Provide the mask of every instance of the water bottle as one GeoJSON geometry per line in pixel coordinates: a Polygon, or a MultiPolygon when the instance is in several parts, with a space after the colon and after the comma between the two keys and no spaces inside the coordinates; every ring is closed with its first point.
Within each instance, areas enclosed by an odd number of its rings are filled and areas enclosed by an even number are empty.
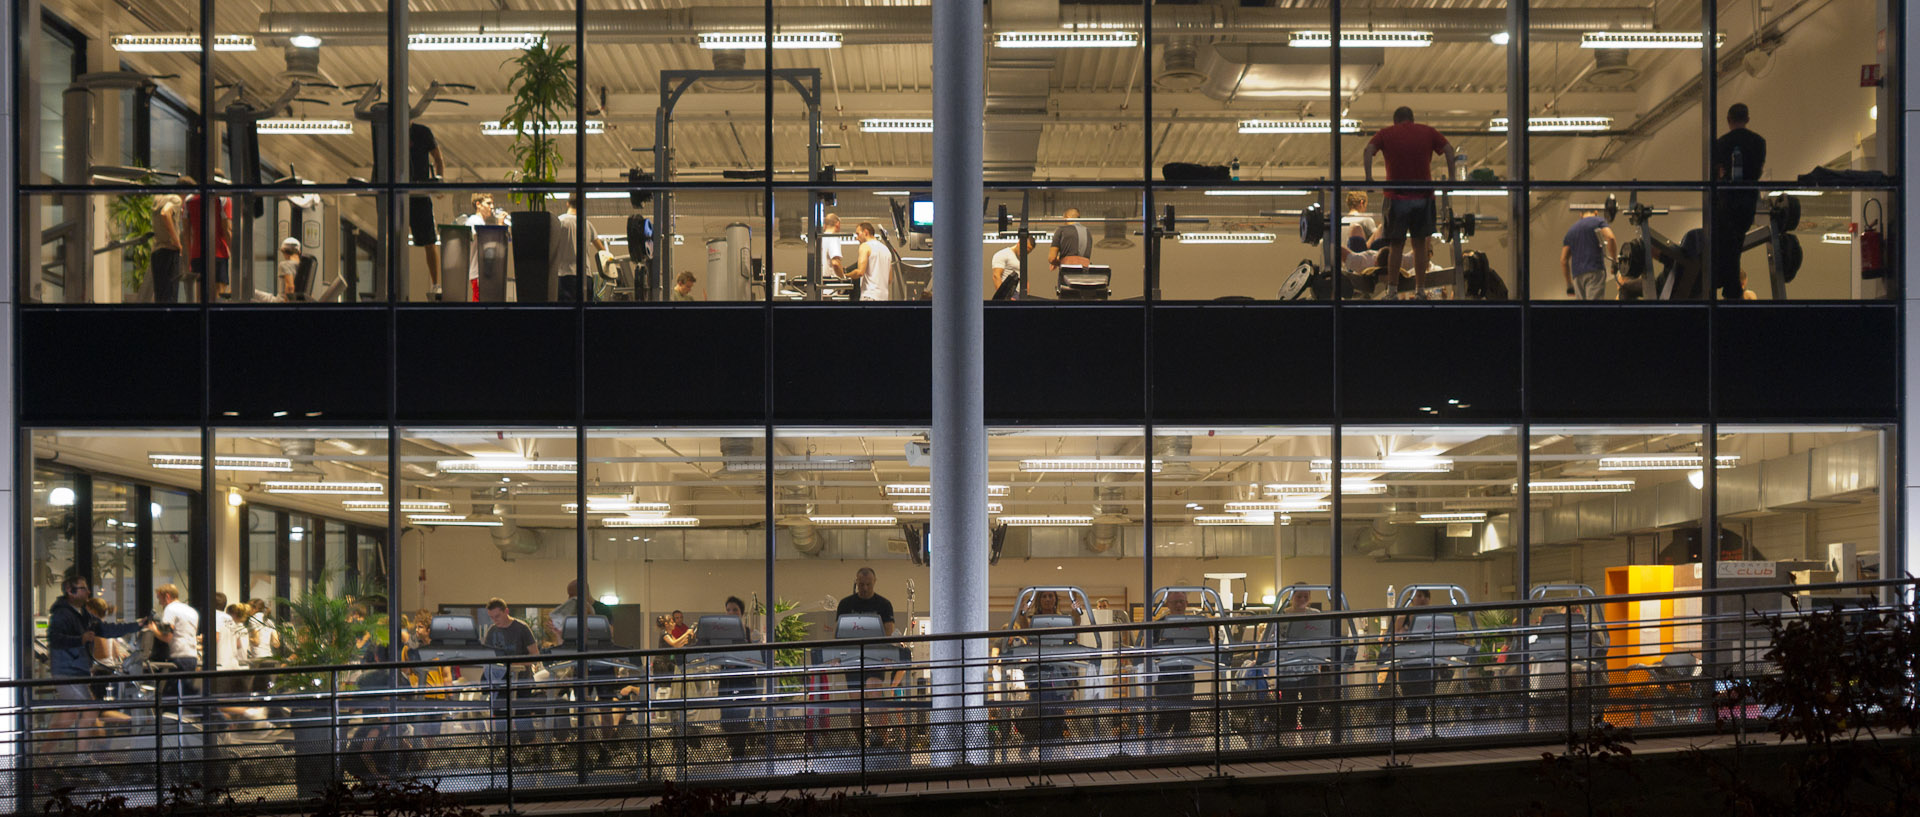
{"type": "Polygon", "coordinates": [[[1732,150],[1730,161],[1730,181],[1739,182],[1744,180],[1743,154],[1741,149],[1737,147],[1732,150]]]}
{"type": "Polygon", "coordinates": [[[1465,181],[1467,174],[1467,170],[1468,164],[1466,151],[1462,148],[1456,151],[1456,161],[1453,181],[1460,182],[1465,181]]]}
{"type": "Polygon", "coordinates": [[[1240,163],[1237,156],[1232,159],[1230,166],[1230,177],[1232,181],[1237,182],[1240,180],[1240,163]]]}

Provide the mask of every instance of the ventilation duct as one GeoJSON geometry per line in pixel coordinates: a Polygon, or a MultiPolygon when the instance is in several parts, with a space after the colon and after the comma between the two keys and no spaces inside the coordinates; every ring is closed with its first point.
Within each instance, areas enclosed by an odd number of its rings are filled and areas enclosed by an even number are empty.
{"type": "Polygon", "coordinates": [[[289,473],[311,475],[323,475],[323,471],[314,460],[316,449],[316,441],[311,438],[282,438],[277,441],[283,455],[291,461],[293,470],[289,473]]]}
{"type": "Polygon", "coordinates": [[[1637,79],[1638,71],[1629,65],[1629,53],[1622,49],[1593,49],[1594,64],[1584,79],[1591,87],[1612,89],[1623,88],[1637,79]]]}
{"type": "Polygon", "coordinates": [[[782,215],[776,221],[776,235],[775,246],[786,247],[805,247],[807,242],[802,237],[804,217],[797,213],[790,215],[782,215]]]}
{"type": "MultiPolygon", "coordinates": [[[[1284,100],[1286,104],[1299,104],[1303,94],[1317,95],[1320,101],[1326,100],[1333,77],[1330,63],[1323,49],[1292,48],[1283,43],[1217,43],[1200,54],[1199,67],[1208,80],[1200,89],[1206,97],[1221,101],[1246,100],[1284,100]]],[[[1338,80],[1343,95],[1350,96],[1365,88],[1384,63],[1386,49],[1343,49],[1338,80]]]]}
{"type": "Polygon", "coordinates": [[[1195,67],[1200,44],[1197,37],[1181,36],[1168,39],[1162,51],[1163,68],[1154,78],[1155,89],[1171,92],[1188,92],[1198,89],[1207,82],[1207,75],[1195,67]]]}
{"type": "Polygon", "coordinates": [[[808,518],[817,510],[815,486],[811,483],[803,485],[784,486],[779,490],[780,500],[776,507],[776,518],[787,532],[795,550],[803,555],[818,556],[827,544],[818,529],[808,518]]]}
{"type": "Polygon", "coordinates": [[[321,48],[300,48],[289,46],[283,49],[286,68],[277,78],[285,82],[298,82],[320,84],[332,84],[320,70],[320,60],[321,48]]]}
{"type": "Polygon", "coordinates": [[[1395,525],[1385,518],[1378,518],[1365,525],[1348,525],[1343,530],[1343,538],[1347,540],[1345,547],[1383,562],[1402,561],[1433,561],[1439,557],[1436,540],[1443,526],[1427,525],[1395,525]]]}
{"type": "Polygon", "coordinates": [[[534,532],[520,527],[509,518],[504,505],[495,504],[490,507],[490,514],[473,517],[480,520],[497,520],[502,522],[501,527],[487,528],[493,544],[499,552],[501,559],[508,562],[515,561],[518,557],[534,554],[539,548],[539,541],[534,532]]]}
{"type": "Polygon", "coordinates": [[[1130,249],[1136,245],[1128,236],[1130,224],[1124,220],[1114,220],[1126,218],[1126,211],[1119,209],[1107,209],[1104,214],[1109,220],[1103,224],[1103,238],[1094,245],[1098,249],[1130,249]]]}
{"type": "Polygon", "coordinates": [[[1086,540],[1086,550],[1095,553],[1106,553],[1121,540],[1123,528],[1132,521],[1126,516],[1125,493],[1122,487],[1110,484],[1118,480],[1121,475],[1113,473],[1098,474],[1098,484],[1095,490],[1094,523],[1088,532],[1086,540]]]}
{"type": "MultiPolygon", "coordinates": [[[[713,69],[721,71],[739,71],[745,69],[746,51],[733,49],[716,49],[710,51],[713,69]]],[[[758,82],[750,78],[732,79],[723,79],[707,78],[699,81],[699,85],[704,89],[717,92],[746,92],[758,87],[758,82]]]]}

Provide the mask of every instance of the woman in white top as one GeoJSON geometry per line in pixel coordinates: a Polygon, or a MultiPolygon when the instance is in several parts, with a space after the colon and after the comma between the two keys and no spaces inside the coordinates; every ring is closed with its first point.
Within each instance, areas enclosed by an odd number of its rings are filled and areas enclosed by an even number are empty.
{"type": "Polygon", "coordinates": [[[876,230],[871,223],[863,222],[856,226],[856,236],[861,243],[856,266],[846,273],[860,282],[860,301],[882,301],[891,300],[894,271],[893,254],[887,246],[876,238],[876,230]]]}
{"type": "Polygon", "coordinates": [[[1367,211],[1369,199],[1364,191],[1349,191],[1345,197],[1347,212],[1342,220],[1343,236],[1341,243],[1351,252],[1357,253],[1367,251],[1378,230],[1377,222],[1367,211]]]}

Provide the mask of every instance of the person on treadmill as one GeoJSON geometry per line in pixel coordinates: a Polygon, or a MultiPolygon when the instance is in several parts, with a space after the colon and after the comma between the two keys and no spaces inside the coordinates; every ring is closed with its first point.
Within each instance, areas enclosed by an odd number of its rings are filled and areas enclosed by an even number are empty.
{"type": "MultiPolygon", "coordinates": [[[[884,635],[891,636],[895,630],[895,618],[893,606],[889,600],[875,592],[877,573],[870,567],[862,566],[856,573],[853,593],[840,601],[836,609],[836,617],[852,614],[876,614],[881,620],[884,635]]],[[[857,669],[846,673],[846,682],[849,690],[858,689],[862,698],[877,698],[886,680],[887,672],[883,670],[862,672],[857,669]]],[[[885,738],[879,729],[869,733],[869,746],[883,747],[885,738]]],[[[884,715],[877,716],[879,724],[884,725],[884,715]]]]}
{"type": "MultiPolygon", "coordinates": [[[[1431,153],[1446,156],[1448,179],[1454,178],[1457,158],[1449,142],[1434,128],[1414,121],[1411,107],[1401,106],[1393,114],[1394,124],[1376,133],[1368,143],[1362,156],[1366,182],[1374,183],[1373,160],[1376,154],[1384,154],[1388,183],[1431,181],[1431,153]]],[[[1397,280],[1401,253],[1411,237],[1414,257],[1415,298],[1425,298],[1427,265],[1430,257],[1430,238],[1436,227],[1435,203],[1432,189],[1387,189],[1385,193],[1385,236],[1389,243],[1385,270],[1388,281],[1397,280]]]]}
{"type": "MultiPolygon", "coordinates": [[[[409,224],[412,244],[423,249],[431,288],[430,297],[437,300],[441,293],[441,276],[438,240],[431,195],[414,195],[409,197],[409,224]]],[[[429,127],[416,121],[410,124],[408,143],[410,180],[415,183],[430,183],[440,181],[444,175],[444,161],[433,132],[429,127]]]]}

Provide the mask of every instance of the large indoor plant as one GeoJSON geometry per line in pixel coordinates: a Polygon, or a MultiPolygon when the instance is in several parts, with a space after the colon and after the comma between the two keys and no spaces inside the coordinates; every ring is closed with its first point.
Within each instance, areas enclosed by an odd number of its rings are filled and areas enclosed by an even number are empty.
{"type": "MultiPolygon", "coordinates": [[[[153,231],[154,197],[146,192],[109,197],[108,216],[113,228],[111,240],[124,241],[153,231]]],[[[123,269],[123,287],[127,293],[139,292],[144,283],[150,268],[153,241],[149,240],[127,245],[122,252],[126,263],[123,269]]],[[[153,183],[154,177],[149,174],[136,179],[136,183],[144,185],[153,183]]]]}
{"type": "MultiPolygon", "coordinates": [[[[505,62],[516,69],[508,83],[513,96],[500,122],[514,131],[515,181],[524,185],[548,185],[557,181],[563,160],[555,133],[557,124],[574,117],[576,60],[570,58],[568,45],[550,45],[543,39],[505,62]]],[[[556,227],[554,216],[546,207],[548,192],[520,190],[510,193],[509,200],[525,208],[512,213],[511,234],[518,301],[549,301],[551,292],[550,246],[556,227]]]]}
{"type": "MultiPolygon", "coordinates": [[[[357,598],[383,594],[383,589],[343,587],[340,594],[330,594],[327,580],[323,575],[296,599],[280,598],[276,601],[288,611],[285,620],[279,623],[281,642],[280,655],[284,664],[290,667],[339,665],[357,662],[362,657],[366,639],[385,647],[389,639],[385,615],[362,615],[355,610],[357,598]]],[[[331,673],[281,675],[277,683],[294,691],[325,687],[332,679],[331,673]]]]}
{"type": "MultiPolygon", "coordinates": [[[[770,642],[797,642],[806,640],[809,626],[798,613],[792,612],[798,607],[798,602],[776,599],[773,611],[778,618],[770,642]]],[[[775,665],[785,667],[798,667],[805,663],[805,650],[796,649],[778,649],[774,651],[775,665]]],[[[800,688],[798,678],[790,675],[782,675],[780,681],[781,690],[790,691],[800,688]]],[[[764,603],[757,599],[751,614],[756,621],[767,615],[764,603]]]]}

